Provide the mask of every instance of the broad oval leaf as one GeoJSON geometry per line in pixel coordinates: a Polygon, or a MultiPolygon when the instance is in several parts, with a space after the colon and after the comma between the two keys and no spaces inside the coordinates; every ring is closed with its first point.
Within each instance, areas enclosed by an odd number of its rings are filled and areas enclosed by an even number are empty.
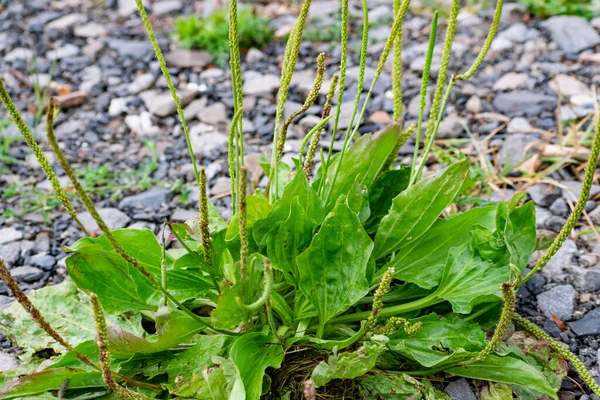
{"type": "Polygon", "coordinates": [[[454,164],[446,169],[421,180],[401,193],[394,199],[389,213],[382,219],[375,237],[374,257],[378,259],[411,244],[427,231],[436,221],[447,206],[454,200],[467,176],[469,164],[467,159],[454,164]]]}
{"type": "Polygon", "coordinates": [[[236,340],[230,351],[230,356],[239,370],[240,375],[244,385],[247,400],[259,400],[262,393],[262,387],[264,372],[267,367],[278,368],[283,360],[284,353],[283,348],[274,335],[258,332],[247,334],[236,340]]]}
{"type": "Polygon", "coordinates": [[[368,293],[369,285],[367,278],[367,268],[373,244],[361,225],[357,215],[344,203],[339,203],[326,219],[307,250],[298,256],[297,261],[300,275],[299,288],[302,292],[318,311],[321,327],[330,319],[345,311],[368,293]]]}
{"type": "Polygon", "coordinates": [[[26,375],[25,375],[10,383],[0,391],[0,399],[28,399],[45,392],[58,389],[64,382],[68,380],[70,389],[85,388],[101,388],[105,386],[102,376],[100,372],[74,368],[54,368],[26,375]]]}
{"type": "Polygon", "coordinates": [[[486,345],[486,336],[484,331],[475,323],[466,322],[456,316],[441,317],[434,313],[409,321],[413,324],[418,323],[423,324],[415,334],[409,335],[402,328],[390,336],[389,348],[394,351],[408,358],[416,361],[425,367],[432,367],[470,354],[474,354],[482,350],[486,345]]]}
{"type": "Polygon", "coordinates": [[[521,360],[511,357],[500,357],[495,355],[491,355],[482,360],[478,360],[465,365],[447,369],[446,372],[455,375],[468,378],[492,381],[502,383],[521,386],[530,389],[534,389],[543,395],[545,395],[552,399],[558,399],[556,392],[549,383],[541,371],[521,360]]]}

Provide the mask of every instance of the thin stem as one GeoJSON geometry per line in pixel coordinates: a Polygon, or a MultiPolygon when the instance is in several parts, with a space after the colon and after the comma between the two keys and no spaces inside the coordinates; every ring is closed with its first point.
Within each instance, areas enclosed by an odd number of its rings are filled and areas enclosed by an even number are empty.
{"type": "MultiPolygon", "coordinates": [[[[162,241],[161,264],[161,282],[162,286],[166,289],[168,288],[167,274],[166,255],[166,238],[165,236],[167,224],[166,218],[163,224],[162,237],[162,241]]],[[[163,295],[162,303],[165,307],[168,303],[168,298],[163,295]]]]}
{"type": "Polygon", "coordinates": [[[249,242],[248,238],[247,221],[246,185],[247,171],[245,167],[241,167],[240,172],[238,186],[238,194],[239,224],[240,246],[240,267],[242,286],[242,296],[245,301],[247,295],[248,275],[248,248],[249,242]]]}
{"type": "Polygon", "coordinates": [[[71,217],[77,224],[85,235],[89,237],[89,234],[78,218],[74,209],[66,194],[62,189],[60,183],[53,170],[48,160],[39,146],[36,142],[27,125],[20,114],[5,88],[4,81],[0,78],[0,99],[4,104],[11,117],[28,145],[30,147],[46,176],[50,182],[54,192],[65,208],[71,217]]]}
{"type": "Polygon", "coordinates": [[[415,141],[415,145],[412,163],[411,174],[411,178],[409,182],[409,187],[414,184],[416,177],[416,169],[419,150],[422,127],[426,102],[427,92],[430,76],[430,72],[437,31],[438,11],[435,11],[431,25],[428,48],[422,78],[420,98],[420,108],[415,141]]]}
{"type": "Polygon", "coordinates": [[[212,266],[212,259],[211,250],[212,242],[209,227],[209,213],[208,206],[207,183],[206,174],[204,168],[200,168],[199,193],[200,193],[199,200],[199,212],[200,228],[204,258],[205,262],[210,266],[212,266]]]}
{"type": "Polygon", "coordinates": [[[600,117],[597,123],[593,144],[582,184],[580,195],[572,212],[561,230],[546,253],[543,255],[535,266],[526,277],[521,280],[520,284],[522,285],[528,281],[534,274],[541,270],[556,253],[562,245],[583,213],[587,201],[589,196],[594,177],[600,151],[600,117]]]}
{"type": "Polygon", "coordinates": [[[235,215],[237,211],[236,192],[236,178],[239,172],[237,167],[238,163],[237,156],[238,150],[236,146],[237,130],[237,121],[242,118],[243,113],[243,109],[241,106],[235,113],[230,126],[228,142],[228,159],[230,180],[232,201],[232,213],[235,215]]]}
{"type": "Polygon", "coordinates": [[[175,87],[171,79],[166,62],[155,35],[144,6],[142,0],[135,0],[137,5],[138,10],[158,61],[166,83],[169,89],[177,110],[182,126],[194,172],[197,184],[199,185],[200,179],[195,157],[191,141],[187,124],[184,117],[184,112],[178,95],[175,87]]]}

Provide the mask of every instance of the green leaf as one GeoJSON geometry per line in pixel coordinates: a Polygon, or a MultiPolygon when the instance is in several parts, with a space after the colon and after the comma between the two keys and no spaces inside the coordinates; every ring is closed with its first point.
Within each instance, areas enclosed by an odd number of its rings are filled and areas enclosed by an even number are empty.
{"type": "Polygon", "coordinates": [[[465,160],[457,163],[436,174],[421,180],[394,198],[392,206],[388,214],[382,219],[375,238],[375,248],[373,254],[378,259],[409,245],[426,232],[436,221],[447,206],[453,201],[460,189],[468,173],[469,161],[465,160]]]}
{"type": "Polygon", "coordinates": [[[402,169],[387,171],[380,175],[370,188],[369,193],[369,201],[371,214],[365,225],[365,230],[369,233],[375,233],[383,217],[388,214],[394,198],[408,187],[410,176],[410,168],[400,168],[402,169]]]}
{"type": "MultiPolygon", "coordinates": [[[[87,295],[77,289],[73,281],[66,281],[60,284],[36,290],[29,293],[29,298],[50,325],[71,345],[76,346],[84,342],[93,340],[96,335],[93,313],[91,309],[87,295]]],[[[67,351],[56,342],[30,318],[29,314],[17,303],[14,303],[0,312],[0,317],[8,322],[0,325],[0,330],[16,345],[30,352],[50,348],[59,354],[67,351]]],[[[136,333],[141,333],[141,318],[138,313],[133,315],[123,316],[107,315],[107,324],[121,327],[136,333]]]]}
{"type": "MultiPolygon", "coordinates": [[[[271,207],[268,200],[264,197],[251,195],[246,197],[247,207],[247,228],[249,229],[254,225],[256,221],[267,218],[271,207]]],[[[228,224],[225,239],[230,240],[234,239],[239,233],[239,214],[235,214],[228,224]]]]}
{"type": "Polygon", "coordinates": [[[245,400],[244,384],[240,376],[240,372],[233,361],[217,356],[212,356],[212,362],[220,366],[209,371],[205,374],[194,374],[190,380],[180,382],[170,393],[185,398],[191,398],[203,400],[245,400]]]}
{"type": "Polygon", "coordinates": [[[46,370],[23,376],[5,386],[0,392],[0,399],[24,399],[52,390],[57,390],[65,381],[69,380],[69,389],[85,388],[104,387],[105,385],[100,372],[92,372],[85,370],[74,368],[57,368],[46,370]]]}
{"type": "MultiPolygon", "coordinates": [[[[97,238],[82,238],[65,250],[73,253],[66,261],[69,274],[78,287],[96,293],[107,313],[121,313],[132,310],[157,310],[161,297],[157,291],[142,274],[121,258],[106,240],[105,235],[97,238]]],[[[120,229],[112,232],[115,238],[130,256],[134,258],[160,282],[161,271],[162,249],[152,231],[145,229],[120,229]]],[[[191,265],[184,268],[173,268],[174,261],[167,253],[167,280],[169,292],[178,300],[183,301],[201,296],[213,288],[200,268],[191,265]]]]}
{"type": "Polygon", "coordinates": [[[233,345],[230,351],[230,357],[238,367],[240,375],[244,385],[247,400],[259,400],[262,393],[262,385],[264,373],[267,367],[279,368],[283,359],[283,348],[274,335],[257,332],[247,334],[238,339],[233,345]]]}
{"type": "Polygon", "coordinates": [[[545,395],[552,399],[558,399],[556,392],[551,386],[541,371],[521,360],[511,357],[502,357],[491,355],[482,360],[475,361],[463,366],[449,368],[445,371],[454,375],[468,378],[484,380],[520,386],[538,391],[540,394],[545,395]]]}
{"type": "Polygon", "coordinates": [[[373,243],[362,227],[356,214],[351,211],[346,204],[339,203],[325,221],[313,239],[310,247],[297,258],[300,275],[299,288],[302,292],[318,311],[321,329],[328,320],[345,311],[368,293],[369,285],[366,275],[369,258],[373,247],[373,243]]]}
{"type": "Polygon", "coordinates": [[[327,362],[322,361],[315,368],[312,374],[312,378],[317,387],[323,386],[334,379],[354,379],[363,375],[373,369],[380,354],[386,350],[387,337],[383,336],[374,336],[370,341],[365,343],[362,347],[355,351],[336,354],[331,355],[327,362]]]}
{"type": "Polygon", "coordinates": [[[313,233],[317,226],[317,222],[313,220],[300,204],[298,195],[292,200],[289,217],[286,220],[278,222],[271,229],[267,237],[267,255],[272,263],[273,267],[283,272],[287,281],[291,284],[296,284],[299,278],[298,268],[296,259],[298,255],[308,247],[313,236],[313,233]]]}
{"type": "Polygon", "coordinates": [[[511,254],[511,262],[523,271],[527,266],[529,260],[536,246],[536,216],[534,202],[529,202],[511,211],[509,215],[510,228],[505,233],[505,239],[511,254]]]}
{"type": "Polygon", "coordinates": [[[108,341],[109,347],[114,356],[119,357],[123,357],[130,356],[137,353],[144,354],[157,353],[168,349],[188,340],[201,330],[206,327],[206,323],[201,322],[182,311],[175,309],[170,309],[166,306],[162,306],[155,314],[156,326],[156,334],[145,338],[136,335],[126,331],[119,327],[113,326],[108,326],[108,341]]]}
{"type": "Polygon", "coordinates": [[[440,317],[433,313],[416,319],[410,320],[410,324],[421,323],[421,327],[415,334],[409,335],[402,328],[390,336],[389,348],[405,357],[416,361],[425,367],[431,367],[471,354],[481,351],[486,345],[486,334],[477,324],[466,322],[456,316],[440,317]]]}
{"type": "Polygon", "coordinates": [[[460,247],[451,250],[444,268],[439,286],[432,296],[449,301],[452,305],[453,311],[459,313],[470,313],[474,305],[489,301],[497,301],[501,296],[499,286],[510,279],[510,271],[508,267],[499,267],[489,262],[483,261],[479,258],[472,255],[471,251],[466,244],[460,247]]]}
{"type": "Polygon", "coordinates": [[[351,189],[347,197],[343,196],[337,201],[340,202],[345,200],[350,209],[356,213],[359,217],[361,224],[364,224],[370,215],[370,210],[369,197],[368,192],[366,187],[355,184],[351,189]]]}
{"type": "Polygon", "coordinates": [[[469,241],[472,231],[476,225],[480,225],[493,228],[495,224],[496,205],[479,208],[474,208],[464,213],[455,215],[443,220],[436,221],[432,227],[418,239],[403,247],[390,262],[387,267],[380,269],[385,272],[390,266],[395,268],[395,277],[401,280],[414,283],[425,289],[433,288],[439,284],[441,273],[446,261],[450,249],[460,246],[469,241]]]}
{"type": "Polygon", "coordinates": [[[244,313],[237,303],[236,298],[242,298],[242,285],[239,283],[232,285],[225,282],[221,284],[221,294],[220,294],[217,302],[217,306],[211,313],[211,323],[213,327],[220,329],[232,329],[243,323],[244,313]]]}
{"type": "Polygon", "coordinates": [[[354,184],[369,188],[375,180],[384,164],[394,147],[400,132],[396,125],[393,125],[379,133],[361,136],[345,153],[341,164],[339,155],[332,159],[331,165],[329,167],[324,186],[325,188],[325,193],[328,193],[328,201],[326,205],[326,210],[330,210],[334,208],[338,198],[348,194],[354,184]]]}
{"type": "Polygon", "coordinates": [[[450,397],[434,388],[432,384],[425,378],[418,380],[408,375],[389,375],[376,374],[365,377],[359,381],[359,394],[361,399],[368,400],[439,400],[450,399],[450,397]]]}
{"type": "Polygon", "coordinates": [[[513,398],[513,392],[510,386],[506,384],[502,384],[491,382],[482,388],[480,395],[480,400],[504,400],[513,398]]]}

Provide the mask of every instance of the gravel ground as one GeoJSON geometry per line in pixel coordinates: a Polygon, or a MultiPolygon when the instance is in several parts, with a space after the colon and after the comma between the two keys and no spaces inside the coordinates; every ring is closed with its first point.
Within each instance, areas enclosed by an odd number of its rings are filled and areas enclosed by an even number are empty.
{"type": "MultiPolygon", "coordinates": [[[[195,216],[197,201],[187,149],[171,100],[132,0],[106,1],[103,6],[86,0],[0,2],[0,73],[17,104],[53,161],[44,137],[44,116],[37,117],[36,86],[47,87],[68,106],[56,121],[56,135],[69,158],[93,190],[94,199],[110,227],[148,227],[158,233],[161,220],[182,221],[195,216]]],[[[569,204],[578,193],[583,170],[577,162],[534,177],[547,166],[548,157],[583,159],[586,147],[555,148],[551,144],[572,143],[577,126],[556,121],[582,120],[579,130],[586,131],[595,102],[594,86],[600,75],[600,19],[589,21],[558,16],[544,21],[530,19],[520,7],[509,2],[505,9],[499,33],[483,66],[473,80],[456,84],[440,129],[439,144],[457,148],[474,156],[482,152],[494,167],[488,174],[487,196],[494,201],[524,189],[536,205],[539,234],[550,237],[560,230],[570,211],[569,204]]],[[[0,256],[11,266],[13,274],[26,290],[65,280],[66,272],[62,248],[82,235],[49,194],[50,189],[31,154],[14,127],[1,122],[2,130],[0,153],[0,256]]],[[[600,331],[600,242],[590,226],[600,224],[600,208],[592,199],[585,208],[589,215],[546,268],[519,291],[521,313],[531,317],[548,332],[568,345],[595,374],[600,376],[598,335],[600,331]]],[[[226,157],[227,128],[233,102],[227,71],[210,64],[207,53],[179,50],[169,37],[174,16],[208,12],[214,5],[208,1],[164,0],[149,6],[150,15],[182,99],[196,155],[207,171],[212,199],[226,217],[230,204],[226,157]]],[[[256,157],[270,148],[283,45],[277,41],[263,50],[251,49],[243,59],[246,147],[253,180],[264,183],[256,157]]],[[[430,20],[428,16],[408,14],[405,24],[403,85],[406,121],[415,122],[418,115],[418,97],[430,20]]],[[[449,71],[462,72],[471,64],[485,38],[493,9],[475,13],[461,12],[449,71]]],[[[286,115],[297,109],[312,85],[317,53],[327,52],[327,78],[336,72],[340,51],[334,43],[313,43],[303,42],[286,115]]],[[[387,63],[359,131],[370,132],[391,123],[391,63],[387,63]]],[[[371,1],[369,65],[364,89],[368,88],[383,42],[389,32],[390,0],[371,1]]],[[[317,122],[322,107],[316,106],[292,126],[284,158],[289,161],[298,150],[302,136],[317,122]]],[[[357,89],[358,56],[352,52],[341,123],[344,128],[357,89]]],[[[337,1],[323,0],[311,6],[311,23],[319,27],[333,24],[337,1]]],[[[265,10],[278,33],[287,31],[295,18],[286,10],[270,5],[265,10]]],[[[456,399],[476,398],[467,382],[459,379],[445,389],[456,399]]],[[[589,399],[573,381],[565,380],[561,399],[589,399]]],[[[9,354],[0,352],[0,370],[15,364],[9,354]]],[[[400,150],[403,163],[409,161],[414,147],[409,143],[400,150]]],[[[7,306],[12,300],[3,284],[0,288],[0,305],[7,306]]],[[[92,232],[97,228],[87,213],[81,213],[82,221],[92,232]]],[[[351,12],[360,19],[360,9],[353,3],[351,12]]],[[[10,344],[1,336],[0,346],[10,350],[10,344]]],[[[433,61],[442,51],[440,38],[433,61]]],[[[593,196],[600,194],[600,186],[593,186],[593,196]]],[[[60,177],[63,173],[57,163],[53,164],[60,177]]],[[[432,82],[438,71],[434,63],[432,82]]]]}

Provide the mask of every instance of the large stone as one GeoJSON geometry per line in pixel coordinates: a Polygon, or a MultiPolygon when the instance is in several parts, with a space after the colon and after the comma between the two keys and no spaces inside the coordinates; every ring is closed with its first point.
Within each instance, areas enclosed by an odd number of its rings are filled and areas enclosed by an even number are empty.
{"type": "Polygon", "coordinates": [[[30,266],[20,266],[22,267],[17,267],[10,270],[12,275],[17,282],[25,282],[30,283],[38,281],[44,277],[45,273],[41,269],[30,266]]]}
{"type": "Polygon", "coordinates": [[[533,151],[531,144],[535,142],[535,138],[525,134],[518,133],[516,134],[508,135],[503,144],[498,154],[498,159],[501,165],[513,168],[524,162],[533,151]]]}
{"type": "Polygon", "coordinates": [[[155,2],[152,7],[152,14],[159,16],[167,15],[175,12],[179,12],[183,6],[181,0],[164,0],[159,2],[155,2]]]}
{"type": "Polygon", "coordinates": [[[13,241],[13,242],[2,244],[0,247],[0,259],[2,259],[10,266],[17,262],[20,256],[21,246],[19,241],[13,241]]]}
{"type": "Polygon", "coordinates": [[[141,137],[156,137],[160,132],[160,128],[154,125],[152,121],[151,114],[148,112],[141,112],[140,115],[127,115],[125,118],[125,122],[131,131],[135,133],[141,137]]]}
{"type": "Polygon", "coordinates": [[[550,318],[554,315],[563,321],[567,321],[572,318],[574,306],[574,301],[577,295],[577,291],[570,285],[559,285],[537,296],[538,306],[542,311],[546,317],[550,318]]]}
{"type": "Polygon", "coordinates": [[[571,53],[578,53],[581,51],[594,46],[600,43],[600,36],[589,23],[586,19],[575,16],[556,16],[548,19],[540,24],[544,29],[548,31],[553,41],[557,43],[563,51],[571,53]]]}
{"type": "Polygon", "coordinates": [[[121,57],[131,57],[135,59],[140,59],[152,53],[152,48],[151,44],[147,41],[140,41],[121,39],[112,38],[108,40],[108,45],[111,49],[116,50],[121,57]]]}
{"type": "Polygon", "coordinates": [[[184,110],[184,116],[186,120],[191,120],[197,117],[197,116],[206,106],[208,101],[207,97],[203,97],[194,100],[187,105],[184,110]]]}
{"type": "Polygon", "coordinates": [[[463,378],[456,381],[451,382],[444,390],[445,393],[449,395],[452,400],[477,400],[477,398],[469,384],[466,379],[463,378]]]}
{"type": "Polygon", "coordinates": [[[108,32],[104,25],[94,22],[90,22],[80,26],[75,27],[74,31],[74,35],[78,37],[87,38],[93,38],[97,37],[106,36],[108,32]]]}
{"type": "Polygon", "coordinates": [[[169,66],[181,68],[193,68],[195,67],[202,68],[209,64],[211,60],[211,57],[209,53],[204,51],[187,50],[183,49],[177,49],[166,54],[165,58],[169,66]]]}
{"type": "Polygon", "coordinates": [[[69,14],[54,20],[46,25],[47,29],[62,31],[68,29],[75,25],[80,24],[86,21],[88,17],[84,14],[75,13],[69,14]]]}
{"type": "Polygon", "coordinates": [[[266,75],[257,76],[250,79],[244,81],[242,90],[244,95],[251,96],[255,96],[268,95],[280,87],[280,79],[277,75],[268,74],[266,75]]]}
{"type": "Polygon", "coordinates": [[[8,228],[4,228],[0,229],[0,244],[2,244],[9,243],[14,241],[21,240],[23,237],[23,232],[18,230],[13,227],[6,227],[8,228]]]}
{"type": "MultiPolygon", "coordinates": [[[[338,126],[338,130],[344,130],[348,128],[352,119],[354,107],[354,101],[347,101],[349,102],[342,103],[338,126]]],[[[356,115],[353,122],[354,124],[358,123],[359,115],[356,115]]]]}
{"type": "Polygon", "coordinates": [[[217,102],[207,106],[202,109],[197,115],[198,119],[204,123],[216,125],[216,124],[227,123],[227,109],[225,105],[221,102],[217,102]]]}
{"type": "MultiPolygon", "coordinates": [[[[159,93],[159,92],[153,90],[149,91],[141,92],[140,96],[147,109],[153,114],[160,117],[166,117],[176,112],[176,106],[170,93],[170,92],[159,93]]],[[[195,91],[186,90],[178,93],[182,107],[184,107],[192,101],[196,95],[195,91]]]]}
{"type": "Polygon", "coordinates": [[[592,335],[596,335],[600,334],[600,307],[586,313],[582,319],[573,322],[568,325],[578,337],[583,337],[592,335]]]}
{"type": "Polygon", "coordinates": [[[223,134],[216,130],[213,126],[202,123],[200,123],[190,128],[190,137],[192,146],[195,154],[201,157],[213,160],[217,158],[222,154],[227,153],[228,140],[228,136],[223,134]]]}
{"type": "Polygon", "coordinates": [[[570,270],[574,264],[573,259],[577,251],[577,247],[574,241],[570,239],[566,239],[564,243],[553,257],[549,260],[547,264],[540,272],[543,276],[556,282],[564,282],[567,277],[565,270],[570,270]]]}
{"type": "MultiPolygon", "coordinates": [[[[579,197],[581,193],[582,187],[582,182],[578,181],[561,181],[561,185],[563,186],[563,197],[569,200],[576,201],[579,197]]],[[[595,185],[595,184],[591,186],[589,198],[593,198],[600,194],[600,185],[595,185]]]]}
{"type": "Polygon", "coordinates": [[[503,76],[494,83],[493,89],[499,91],[513,90],[521,88],[526,88],[528,83],[529,79],[528,75],[523,73],[509,72],[503,76]]]}
{"type": "Polygon", "coordinates": [[[119,209],[135,208],[150,209],[154,211],[158,211],[162,205],[167,203],[171,200],[172,194],[171,190],[166,188],[154,188],[141,193],[123,198],[119,204],[119,209]]]}
{"type": "Polygon", "coordinates": [[[528,91],[512,91],[514,92],[500,93],[495,96],[493,103],[496,111],[507,114],[522,114],[530,116],[538,116],[542,111],[553,110],[556,106],[556,97],[528,91]]]}
{"type": "Polygon", "coordinates": [[[569,97],[574,96],[582,95],[587,96],[591,95],[591,89],[585,84],[576,78],[565,74],[559,74],[552,79],[549,83],[549,87],[557,94],[569,97]]]}
{"type": "Polygon", "coordinates": [[[461,121],[461,118],[456,115],[449,115],[443,119],[440,123],[437,135],[438,139],[448,139],[457,138],[461,136],[464,131],[464,127],[461,121]]]}
{"type": "Polygon", "coordinates": [[[135,77],[135,78],[127,87],[128,92],[131,94],[137,94],[152,87],[152,86],[156,80],[156,76],[150,73],[145,73],[135,77]]]}
{"type": "MultiPolygon", "coordinates": [[[[137,7],[136,2],[135,0],[118,0],[118,11],[121,16],[129,16],[135,12],[137,11],[137,7]]],[[[142,2],[145,6],[149,5],[147,0],[143,0],[142,2]]]]}
{"type": "Polygon", "coordinates": [[[571,277],[573,285],[581,292],[592,292],[600,290],[600,268],[598,267],[593,268],[575,267],[575,266],[571,268],[571,277]]]}
{"type": "Polygon", "coordinates": [[[540,183],[534,185],[527,188],[527,192],[536,205],[544,207],[548,207],[552,205],[556,200],[562,196],[562,192],[557,186],[540,183]]]}
{"type": "MultiPolygon", "coordinates": [[[[126,227],[130,220],[130,219],[127,215],[116,208],[99,208],[98,212],[103,220],[107,224],[108,228],[112,230],[126,227]]],[[[91,216],[89,212],[85,212],[80,214],[79,213],[79,218],[84,227],[89,231],[98,231],[99,227],[91,216]]]]}
{"type": "Polygon", "coordinates": [[[71,44],[65,44],[65,45],[50,51],[46,52],[46,58],[53,60],[57,60],[75,56],[79,54],[80,50],[78,46],[71,44]]]}
{"type": "Polygon", "coordinates": [[[33,51],[29,49],[25,48],[15,48],[6,54],[3,58],[4,61],[8,61],[10,62],[18,60],[31,60],[34,55],[33,51]]]}
{"type": "Polygon", "coordinates": [[[44,253],[40,253],[33,256],[26,261],[33,266],[49,271],[53,268],[56,263],[55,258],[51,256],[44,253]]]}

